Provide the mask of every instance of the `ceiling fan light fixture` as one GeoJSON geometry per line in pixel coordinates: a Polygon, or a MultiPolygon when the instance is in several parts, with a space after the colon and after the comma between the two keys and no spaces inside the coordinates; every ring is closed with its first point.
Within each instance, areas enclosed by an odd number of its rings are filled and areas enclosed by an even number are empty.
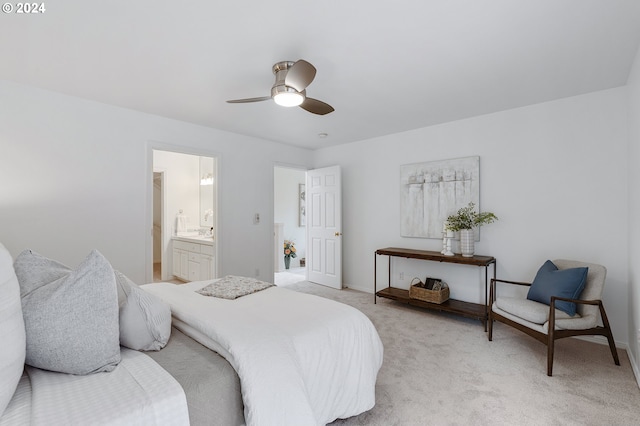
{"type": "Polygon", "coordinates": [[[316,70],[314,66],[305,60],[301,59],[295,62],[285,61],[276,63],[272,68],[273,74],[275,74],[276,81],[271,88],[271,96],[267,96],[241,99],[227,100],[227,103],[249,103],[267,101],[273,99],[277,105],[288,107],[299,106],[308,112],[318,115],[325,115],[334,111],[332,106],[319,100],[312,98],[306,96],[306,88],[313,80],[316,74],[316,70]]]}
{"type": "Polygon", "coordinates": [[[292,107],[301,105],[305,99],[304,94],[288,86],[281,85],[279,86],[274,86],[272,90],[272,96],[275,103],[281,106],[288,107],[292,107]]]}

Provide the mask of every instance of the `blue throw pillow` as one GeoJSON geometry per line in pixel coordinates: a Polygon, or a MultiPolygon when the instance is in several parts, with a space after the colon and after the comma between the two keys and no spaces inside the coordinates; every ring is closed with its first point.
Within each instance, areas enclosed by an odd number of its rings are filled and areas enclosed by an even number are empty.
{"type": "MultiPolygon", "coordinates": [[[[563,297],[573,299],[578,299],[585,286],[588,271],[588,267],[582,267],[560,270],[548,259],[538,271],[534,280],[528,292],[527,299],[550,305],[551,300],[551,296],[563,297]]],[[[576,314],[576,304],[571,302],[561,301],[556,301],[555,308],[565,312],[572,316],[576,314]]]]}

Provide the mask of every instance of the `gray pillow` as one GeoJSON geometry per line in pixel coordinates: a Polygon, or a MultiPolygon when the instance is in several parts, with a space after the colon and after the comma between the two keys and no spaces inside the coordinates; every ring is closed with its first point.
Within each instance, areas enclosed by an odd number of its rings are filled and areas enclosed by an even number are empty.
{"type": "Polygon", "coordinates": [[[118,290],[118,299],[120,307],[120,344],[131,349],[147,351],[162,349],[168,342],[171,331],[171,313],[170,306],[159,298],[141,289],[127,277],[119,271],[114,271],[118,290]]]}
{"type": "Polygon", "coordinates": [[[0,340],[2,347],[0,351],[0,417],[9,403],[16,389],[24,368],[25,352],[26,345],[25,340],[25,329],[21,307],[19,284],[13,268],[13,261],[8,251],[0,242],[0,340]]]}
{"type": "Polygon", "coordinates": [[[120,355],[117,294],[114,273],[110,263],[95,249],[73,270],[60,263],[40,255],[30,250],[25,250],[15,260],[14,267],[21,287],[22,307],[26,330],[26,364],[43,369],[71,374],[82,375],[99,372],[112,371],[120,361],[120,355]]]}

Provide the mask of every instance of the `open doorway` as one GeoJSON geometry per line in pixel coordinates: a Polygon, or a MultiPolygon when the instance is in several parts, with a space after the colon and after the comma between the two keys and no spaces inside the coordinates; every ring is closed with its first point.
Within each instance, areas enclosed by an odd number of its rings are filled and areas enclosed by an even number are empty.
{"type": "Polygon", "coordinates": [[[217,245],[218,240],[217,167],[217,158],[213,156],[192,154],[156,149],[152,149],[153,188],[152,195],[152,269],[152,282],[162,281],[179,283],[189,281],[207,280],[217,277],[218,266],[217,245]]]}
{"type": "Polygon", "coordinates": [[[274,166],[274,284],[279,285],[287,285],[306,280],[306,257],[307,247],[306,224],[306,170],[283,166],[274,166]],[[285,245],[288,241],[287,248],[291,250],[288,261],[285,252],[285,245]]]}
{"type": "MultiPolygon", "coordinates": [[[[163,218],[164,210],[163,206],[164,196],[164,171],[154,171],[153,174],[153,255],[153,282],[158,282],[163,280],[163,263],[162,260],[163,255],[162,244],[163,218]]],[[[165,271],[164,276],[167,276],[167,272],[165,271]]],[[[164,266],[166,270],[166,263],[164,266]]]]}

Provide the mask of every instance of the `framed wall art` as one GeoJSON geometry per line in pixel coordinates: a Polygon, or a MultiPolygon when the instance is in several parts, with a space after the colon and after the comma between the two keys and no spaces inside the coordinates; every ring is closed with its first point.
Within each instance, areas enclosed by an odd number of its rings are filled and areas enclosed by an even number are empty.
{"type": "Polygon", "coordinates": [[[306,191],[305,184],[299,184],[299,192],[298,196],[299,200],[299,226],[302,227],[306,226],[306,191]]]}
{"type": "Polygon", "coordinates": [[[404,165],[400,167],[401,192],[400,199],[401,236],[406,237],[431,238],[442,238],[443,227],[447,217],[472,202],[479,207],[479,156],[469,157],[404,165]]]}

